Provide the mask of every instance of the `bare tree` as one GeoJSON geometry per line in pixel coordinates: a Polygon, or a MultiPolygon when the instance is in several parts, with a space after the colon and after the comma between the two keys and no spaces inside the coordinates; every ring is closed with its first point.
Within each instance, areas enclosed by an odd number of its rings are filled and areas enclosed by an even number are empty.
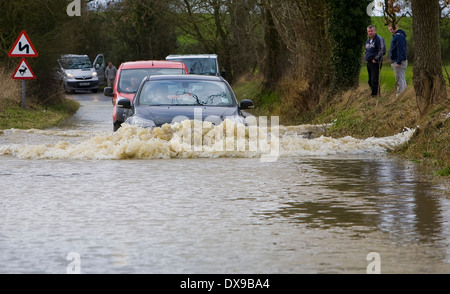
{"type": "Polygon", "coordinates": [[[382,7],[384,19],[386,25],[392,24],[390,25],[396,26],[402,18],[407,16],[411,16],[410,4],[410,0],[382,0],[380,3],[382,7]]]}
{"type": "Polygon", "coordinates": [[[448,22],[450,18],[450,0],[440,0],[439,3],[440,7],[441,25],[445,22],[448,22]]]}
{"type": "MultiPolygon", "coordinates": [[[[399,23],[402,18],[407,17],[411,17],[412,15],[411,4],[411,0],[380,0],[379,5],[381,6],[384,18],[385,25],[391,24],[395,25],[399,23]]],[[[450,16],[450,0],[439,0],[439,8],[440,12],[439,12],[441,24],[449,20],[450,16]]]]}
{"type": "Polygon", "coordinates": [[[265,28],[266,32],[266,66],[265,75],[267,88],[272,88],[284,77],[290,77],[292,84],[290,91],[297,88],[295,106],[300,112],[312,109],[319,103],[320,91],[328,87],[330,80],[330,43],[327,37],[327,5],[325,1],[300,0],[289,0],[283,1],[263,0],[266,16],[265,28]]]}
{"type": "Polygon", "coordinates": [[[168,3],[163,1],[151,0],[122,0],[114,5],[110,5],[106,12],[98,15],[103,18],[103,27],[104,31],[111,39],[110,46],[114,50],[109,54],[115,54],[117,59],[124,60],[155,59],[164,59],[176,46],[176,38],[175,27],[168,18],[168,3]]]}
{"type": "Polygon", "coordinates": [[[231,83],[238,76],[256,68],[258,63],[258,58],[261,54],[262,42],[261,19],[257,0],[172,0],[172,5],[173,20],[177,25],[178,29],[186,39],[193,40],[196,44],[187,48],[190,51],[183,53],[218,53],[220,66],[227,71],[227,78],[231,83]]]}

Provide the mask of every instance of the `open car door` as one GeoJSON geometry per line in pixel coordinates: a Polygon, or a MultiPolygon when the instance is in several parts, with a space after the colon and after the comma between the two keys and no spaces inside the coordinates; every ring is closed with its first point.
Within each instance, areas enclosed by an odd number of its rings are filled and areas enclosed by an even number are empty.
{"type": "Polygon", "coordinates": [[[105,73],[106,65],[105,59],[103,54],[98,54],[93,63],[95,70],[96,70],[100,85],[106,83],[105,73]]]}

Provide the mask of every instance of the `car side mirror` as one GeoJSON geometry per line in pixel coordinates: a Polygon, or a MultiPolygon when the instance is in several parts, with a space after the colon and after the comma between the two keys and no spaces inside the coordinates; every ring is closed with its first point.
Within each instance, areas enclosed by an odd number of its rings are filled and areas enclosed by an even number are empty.
{"type": "Polygon", "coordinates": [[[104,90],[104,95],[110,97],[114,97],[114,95],[113,88],[111,87],[105,87],[104,90]]]}
{"type": "Polygon", "coordinates": [[[130,109],[132,108],[132,104],[131,100],[124,98],[122,99],[120,99],[117,103],[117,107],[126,109],[130,109]]]}
{"type": "Polygon", "coordinates": [[[243,99],[240,104],[240,109],[250,109],[254,108],[254,104],[253,101],[252,101],[248,99],[243,99]]]}
{"type": "Polygon", "coordinates": [[[95,65],[96,70],[100,69],[100,65],[98,64],[95,65]]]}

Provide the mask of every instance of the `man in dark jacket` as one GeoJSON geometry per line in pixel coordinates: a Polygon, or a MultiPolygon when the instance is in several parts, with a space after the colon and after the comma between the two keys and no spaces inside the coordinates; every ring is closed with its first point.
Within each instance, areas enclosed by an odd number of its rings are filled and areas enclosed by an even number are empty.
{"type": "Polygon", "coordinates": [[[375,26],[371,25],[367,27],[368,39],[366,43],[366,47],[365,60],[367,64],[367,68],[369,77],[369,85],[372,91],[371,95],[376,97],[379,93],[379,81],[380,71],[382,66],[383,58],[386,52],[386,48],[384,40],[381,36],[377,35],[375,26]]]}
{"type": "Polygon", "coordinates": [[[397,89],[397,97],[401,94],[406,90],[407,84],[406,85],[405,71],[407,67],[407,52],[406,33],[395,25],[389,25],[389,30],[393,35],[390,48],[389,55],[391,62],[391,66],[394,71],[396,81],[397,89]]]}

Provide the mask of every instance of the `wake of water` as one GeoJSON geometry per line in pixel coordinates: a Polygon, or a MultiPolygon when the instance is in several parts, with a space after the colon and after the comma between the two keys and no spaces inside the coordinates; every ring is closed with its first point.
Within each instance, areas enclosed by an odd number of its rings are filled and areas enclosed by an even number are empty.
{"type": "Polygon", "coordinates": [[[227,120],[223,124],[216,126],[204,121],[200,128],[193,127],[194,122],[187,121],[152,129],[146,129],[125,124],[116,132],[93,133],[80,131],[43,130],[5,130],[0,136],[11,137],[16,137],[12,143],[0,144],[0,155],[11,155],[24,159],[81,159],[98,160],[192,158],[208,158],[229,157],[248,158],[259,157],[272,153],[279,157],[286,157],[308,155],[348,154],[373,153],[382,153],[408,142],[414,133],[416,129],[407,129],[403,132],[390,137],[358,139],[352,137],[334,138],[323,136],[317,138],[309,139],[303,134],[313,126],[280,126],[268,128],[252,126],[247,127],[227,120]],[[47,144],[24,144],[20,138],[32,135],[44,137],[47,144]]]}

